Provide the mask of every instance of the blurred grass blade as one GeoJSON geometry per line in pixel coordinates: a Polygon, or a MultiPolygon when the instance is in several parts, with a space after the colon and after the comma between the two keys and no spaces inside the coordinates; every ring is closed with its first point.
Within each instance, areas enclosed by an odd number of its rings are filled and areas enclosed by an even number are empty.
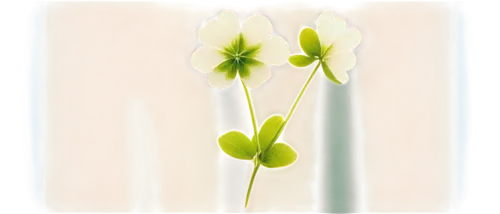
{"type": "Polygon", "coordinates": [[[353,82],[350,82],[346,85],[337,85],[330,82],[325,79],[324,87],[323,110],[321,115],[323,119],[322,124],[322,166],[323,164],[321,186],[322,212],[334,214],[339,214],[356,213],[358,208],[357,181],[355,166],[355,140],[354,107],[352,94],[353,82]]]}
{"type": "MultiPolygon", "coordinates": [[[[219,91],[217,95],[218,101],[220,120],[222,124],[221,131],[223,131],[235,129],[243,131],[248,133],[249,129],[248,112],[246,109],[245,100],[242,90],[238,79],[233,86],[227,90],[223,91],[219,91]]],[[[223,175],[224,179],[224,195],[225,213],[238,213],[243,211],[243,199],[245,195],[246,183],[248,178],[247,171],[248,166],[247,162],[234,160],[223,156],[223,165],[224,171],[223,175]]]]}
{"type": "Polygon", "coordinates": [[[155,210],[157,201],[154,183],[155,185],[155,177],[153,159],[153,151],[151,137],[149,132],[149,128],[146,117],[146,111],[144,106],[141,103],[135,102],[131,104],[130,120],[131,119],[132,156],[134,163],[134,170],[136,186],[135,187],[136,202],[137,208],[140,213],[153,213],[155,210]]]}

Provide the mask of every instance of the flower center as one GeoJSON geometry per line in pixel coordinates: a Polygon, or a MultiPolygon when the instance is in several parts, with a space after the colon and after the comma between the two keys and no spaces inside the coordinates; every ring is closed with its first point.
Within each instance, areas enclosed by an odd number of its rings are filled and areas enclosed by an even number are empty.
{"type": "Polygon", "coordinates": [[[225,60],[214,69],[220,72],[226,72],[226,79],[234,79],[238,73],[242,78],[250,77],[251,67],[265,64],[255,59],[255,55],[256,56],[260,50],[261,44],[253,45],[248,45],[245,38],[243,34],[239,34],[232,42],[223,48],[220,52],[224,56],[225,60]]]}
{"type": "Polygon", "coordinates": [[[225,46],[223,52],[225,53],[226,59],[230,59],[232,58],[238,60],[242,58],[254,58],[256,54],[257,54],[260,48],[260,45],[251,45],[253,46],[248,45],[246,40],[243,34],[239,34],[229,45],[225,46]]]}

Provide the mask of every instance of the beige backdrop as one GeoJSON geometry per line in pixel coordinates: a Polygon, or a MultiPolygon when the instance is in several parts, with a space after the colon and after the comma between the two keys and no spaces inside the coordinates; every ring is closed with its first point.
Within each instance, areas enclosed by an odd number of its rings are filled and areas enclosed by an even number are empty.
{"type": "MultiPolygon", "coordinates": [[[[225,6],[204,7],[191,5],[128,2],[116,3],[95,2],[63,3],[47,3],[45,11],[47,57],[46,78],[46,158],[44,199],[49,210],[68,212],[119,212],[138,211],[187,212],[244,211],[226,208],[224,193],[230,187],[244,194],[235,194],[232,198],[240,198],[242,208],[251,168],[251,164],[230,158],[221,152],[216,143],[222,118],[216,109],[222,96],[231,95],[243,100],[243,93],[236,83],[229,91],[217,91],[208,86],[205,76],[191,68],[190,61],[191,53],[199,47],[196,35],[203,22],[216,16],[225,6]],[[221,176],[232,174],[237,181],[220,182],[221,176]]],[[[320,7],[302,3],[253,8],[231,7],[242,21],[251,14],[261,13],[269,18],[276,33],[282,36],[289,42],[291,53],[301,52],[296,36],[303,26],[315,27],[315,20],[321,11],[328,9],[347,20],[348,25],[359,28],[363,38],[361,45],[355,51],[358,62],[351,83],[355,88],[361,124],[355,132],[362,135],[363,163],[357,170],[363,172],[362,211],[387,212],[434,212],[446,210],[450,202],[450,129],[448,113],[450,106],[449,84],[452,73],[450,65],[451,11],[448,4],[426,3],[366,3],[350,9],[337,9],[334,3],[320,7]]],[[[315,166],[318,162],[314,148],[315,136],[312,128],[322,74],[318,71],[282,138],[299,152],[299,160],[293,166],[278,170],[260,169],[252,194],[250,211],[288,211],[305,212],[318,211],[315,166]]],[[[262,122],[272,113],[285,114],[312,68],[300,69],[287,65],[272,68],[273,77],[260,88],[252,92],[258,120],[262,122]]],[[[240,121],[238,126],[250,135],[250,125],[240,121]]],[[[239,105],[242,117],[246,120],[248,110],[245,105],[239,105]]]]}

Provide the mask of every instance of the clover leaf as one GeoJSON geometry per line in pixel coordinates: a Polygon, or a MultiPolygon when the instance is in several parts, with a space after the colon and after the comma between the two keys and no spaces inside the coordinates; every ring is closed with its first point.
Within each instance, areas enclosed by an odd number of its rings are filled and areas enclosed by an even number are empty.
{"type": "Polygon", "coordinates": [[[321,56],[321,46],[318,34],[317,35],[316,31],[310,28],[303,28],[299,36],[300,44],[302,49],[308,56],[313,58],[317,58],[321,56]]]}
{"type": "MultiPolygon", "coordinates": [[[[279,131],[284,121],[283,116],[281,115],[272,115],[265,121],[261,127],[258,136],[259,134],[259,141],[262,151],[266,151],[267,147],[271,144],[271,142],[275,136],[279,131]]],[[[252,141],[254,145],[256,145],[256,141],[255,136],[253,136],[252,141]]]]}
{"type": "Polygon", "coordinates": [[[335,76],[332,72],[328,65],[326,64],[328,63],[322,62],[321,61],[321,65],[323,69],[323,71],[327,78],[331,81],[338,84],[342,84],[335,76]]]}
{"type": "Polygon", "coordinates": [[[261,164],[266,167],[269,168],[275,168],[288,166],[296,161],[298,156],[297,152],[290,146],[284,143],[280,142],[273,144],[271,148],[261,156],[261,164]]]}
{"type": "Polygon", "coordinates": [[[255,146],[246,135],[238,131],[230,131],[218,137],[219,146],[224,152],[230,156],[238,159],[249,160],[253,159],[256,153],[256,148],[255,146]]]}
{"type": "Polygon", "coordinates": [[[311,64],[318,59],[311,57],[303,55],[297,54],[299,55],[293,55],[289,57],[289,62],[293,65],[297,67],[305,67],[311,64]]]}

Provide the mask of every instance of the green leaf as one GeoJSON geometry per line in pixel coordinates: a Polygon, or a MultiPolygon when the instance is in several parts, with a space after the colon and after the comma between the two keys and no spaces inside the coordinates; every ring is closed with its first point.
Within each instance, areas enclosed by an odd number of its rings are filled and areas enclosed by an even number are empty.
{"type": "Polygon", "coordinates": [[[299,38],[302,49],[308,56],[313,57],[320,57],[321,55],[321,47],[318,35],[313,29],[309,28],[304,28],[300,33],[299,38]]]}
{"type": "Polygon", "coordinates": [[[333,82],[338,84],[342,84],[341,82],[337,80],[335,76],[329,67],[325,62],[321,62],[321,64],[323,71],[329,80],[333,81],[333,82]]]}
{"type": "Polygon", "coordinates": [[[284,143],[280,142],[274,144],[273,145],[268,152],[264,153],[261,158],[261,164],[266,167],[270,168],[274,168],[287,166],[293,163],[297,160],[298,155],[296,151],[290,146],[284,143]]]}
{"type": "Polygon", "coordinates": [[[227,154],[232,157],[239,159],[250,160],[254,157],[256,153],[256,149],[255,145],[251,143],[250,139],[244,134],[238,131],[230,131],[218,137],[218,142],[221,149],[227,154]]]}
{"type": "MultiPolygon", "coordinates": [[[[274,137],[278,132],[282,125],[284,121],[283,116],[281,115],[272,115],[264,122],[260,129],[259,134],[259,139],[260,147],[262,151],[265,151],[266,149],[269,145],[274,137]]],[[[252,139],[254,145],[256,145],[256,140],[254,135],[252,139]]]]}
{"type": "Polygon", "coordinates": [[[293,55],[289,57],[289,63],[297,67],[304,67],[309,65],[313,63],[316,59],[308,56],[300,55],[293,55]]]}

